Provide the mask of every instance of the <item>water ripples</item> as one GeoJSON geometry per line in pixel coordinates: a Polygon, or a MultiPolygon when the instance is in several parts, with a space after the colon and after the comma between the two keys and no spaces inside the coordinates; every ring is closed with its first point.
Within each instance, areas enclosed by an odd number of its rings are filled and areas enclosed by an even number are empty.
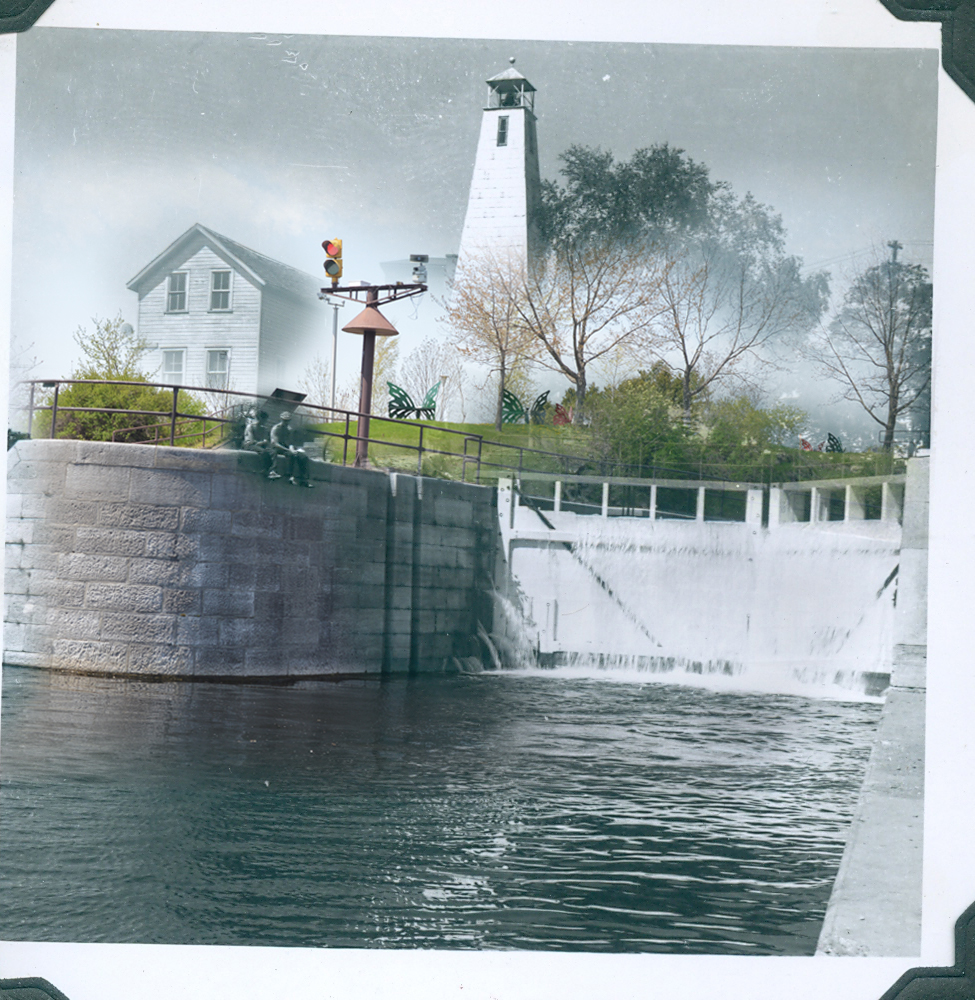
{"type": "Polygon", "coordinates": [[[363,947],[514,948],[743,954],[811,954],[836,872],[879,714],[879,705],[600,681],[592,678],[502,674],[375,683],[304,683],[291,687],[158,685],[53,676],[9,667],[4,673],[0,856],[0,936],[9,939],[363,947]]]}

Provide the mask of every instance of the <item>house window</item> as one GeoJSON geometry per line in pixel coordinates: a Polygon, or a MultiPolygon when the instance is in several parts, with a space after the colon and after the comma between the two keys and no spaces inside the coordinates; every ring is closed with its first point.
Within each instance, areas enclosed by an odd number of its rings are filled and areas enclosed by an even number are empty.
{"type": "Polygon", "coordinates": [[[187,312],[187,272],[172,272],[169,277],[168,281],[167,312],[187,312]]]}
{"type": "Polygon", "coordinates": [[[227,270],[211,271],[211,288],[210,311],[225,311],[230,309],[231,271],[227,270]]]}
{"type": "Polygon", "coordinates": [[[506,146],[508,138],[508,130],[509,120],[508,116],[500,116],[498,120],[497,141],[497,146],[506,146]]]}
{"type": "Polygon", "coordinates": [[[183,381],[184,365],[184,350],[163,350],[163,367],[162,371],[164,383],[181,385],[183,381]]]}
{"type": "Polygon", "coordinates": [[[223,349],[207,350],[206,387],[216,389],[227,389],[229,385],[229,350],[223,349]]]}

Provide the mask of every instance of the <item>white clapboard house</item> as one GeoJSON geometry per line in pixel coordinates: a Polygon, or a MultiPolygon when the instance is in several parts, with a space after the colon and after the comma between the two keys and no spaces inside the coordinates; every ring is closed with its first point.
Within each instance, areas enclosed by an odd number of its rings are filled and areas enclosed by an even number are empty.
{"type": "Polygon", "coordinates": [[[146,362],[153,381],[261,394],[271,393],[276,387],[295,390],[316,354],[324,354],[330,328],[330,313],[318,297],[322,282],[301,271],[252,250],[196,223],[127,283],[138,295],[138,332],[153,348],[146,362]]]}

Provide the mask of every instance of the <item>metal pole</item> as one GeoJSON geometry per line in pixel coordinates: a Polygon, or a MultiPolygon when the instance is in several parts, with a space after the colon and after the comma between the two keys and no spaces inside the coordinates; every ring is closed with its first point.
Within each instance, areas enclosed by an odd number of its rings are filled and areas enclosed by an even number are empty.
{"type": "Polygon", "coordinates": [[[171,421],[170,438],[170,445],[175,446],[175,434],[177,414],[178,387],[174,386],[173,388],[171,421]]]}
{"type": "Polygon", "coordinates": [[[30,383],[29,407],[27,427],[27,434],[32,436],[33,430],[34,400],[35,400],[35,382],[30,383]]]}
{"type": "MultiPolygon", "coordinates": [[[[376,334],[374,330],[366,330],[363,334],[363,343],[360,390],[359,416],[355,467],[363,467],[367,464],[373,373],[376,334]]],[[[378,290],[370,288],[367,293],[366,306],[375,306],[378,300],[378,290]]]]}
{"type": "Polygon", "coordinates": [[[54,386],[54,393],[52,403],[52,415],[50,437],[53,438],[56,436],[56,428],[57,412],[59,388],[59,383],[54,386]]]}
{"type": "MultiPolygon", "coordinates": [[[[341,303],[333,302],[333,338],[331,364],[330,410],[334,411],[336,403],[336,377],[337,355],[338,311],[341,303]]],[[[330,419],[334,419],[334,413],[330,415],[330,419]]]]}

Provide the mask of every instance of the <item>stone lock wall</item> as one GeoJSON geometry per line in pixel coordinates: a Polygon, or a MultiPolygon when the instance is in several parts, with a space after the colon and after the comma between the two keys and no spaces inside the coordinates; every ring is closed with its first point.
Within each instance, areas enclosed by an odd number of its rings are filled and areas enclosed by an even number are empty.
{"type": "Polygon", "coordinates": [[[5,663],[93,673],[222,678],[300,677],[436,671],[451,657],[483,656],[476,637],[478,623],[491,630],[493,572],[499,547],[495,491],[477,486],[312,463],[313,491],[263,479],[251,454],[94,442],[36,440],[19,442],[8,454],[5,663]]]}

